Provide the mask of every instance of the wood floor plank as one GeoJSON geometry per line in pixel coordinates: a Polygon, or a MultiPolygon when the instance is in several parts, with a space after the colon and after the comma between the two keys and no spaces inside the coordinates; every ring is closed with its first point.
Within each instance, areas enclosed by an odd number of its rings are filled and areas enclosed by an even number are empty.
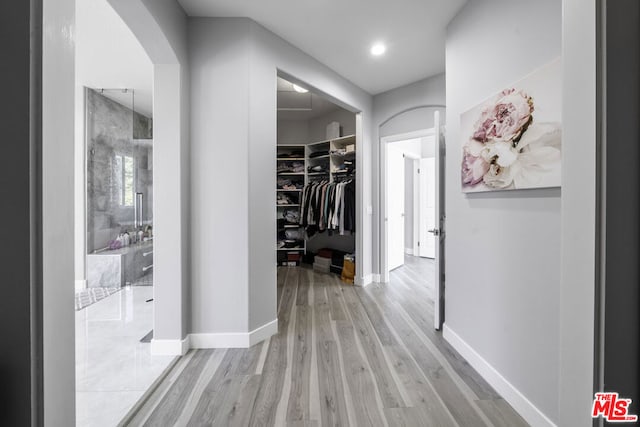
{"type": "Polygon", "coordinates": [[[211,380],[200,397],[198,402],[189,421],[188,425],[195,426],[212,424],[221,407],[230,394],[239,392],[237,381],[237,370],[244,352],[240,349],[229,349],[223,359],[211,380]]]}
{"type": "Polygon", "coordinates": [[[349,419],[346,405],[344,385],[342,382],[342,377],[337,347],[335,341],[324,341],[318,343],[318,356],[319,370],[323,374],[319,376],[320,394],[320,404],[323,426],[349,426],[349,419]]]}
{"type": "Polygon", "coordinates": [[[302,267],[277,267],[278,334],[248,349],[204,350],[192,351],[178,363],[133,417],[135,427],[140,425],[167,426],[179,425],[212,426],[395,426],[476,427],[486,425],[522,427],[527,424],[432,327],[433,303],[431,299],[433,268],[430,261],[408,256],[405,266],[392,272],[390,284],[373,284],[365,288],[342,284],[337,275],[321,273],[302,267]]]}
{"type": "Polygon", "coordinates": [[[236,375],[250,375],[254,373],[259,362],[260,357],[264,343],[265,341],[258,343],[243,351],[242,352],[238,365],[236,369],[236,375]]]}
{"type": "Polygon", "coordinates": [[[370,323],[365,311],[357,296],[352,288],[345,288],[343,294],[346,301],[346,306],[356,333],[357,337],[360,341],[380,392],[383,404],[385,408],[392,408],[405,407],[406,405],[390,370],[384,355],[384,351],[374,330],[370,323]]]}
{"type": "Polygon", "coordinates": [[[251,413],[251,417],[248,425],[255,426],[270,426],[275,425],[275,419],[278,402],[282,391],[284,380],[284,374],[287,362],[287,343],[286,336],[277,335],[271,338],[269,349],[265,360],[265,364],[262,372],[260,385],[251,413]]]}
{"type": "Polygon", "coordinates": [[[469,401],[467,397],[431,352],[416,336],[415,332],[409,324],[398,314],[399,306],[394,310],[386,310],[385,315],[402,340],[405,346],[449,410],[459,425],[464,426],[475,427],[487,425],[484,414],[479,412],[469,401]]]}
{"type": "Polygon", "coordinates": [[[450,427],[454,424],[441,424],[433,423],[428,417],[423,409],[424,408],[412,407],[407,408],[385,408],[385,414],[391,426],[404,427],[415,427],[419,426],[440,427],[450,427]]]}
{"type": "Polygon", "coordinates": [[[328,286],[326,290],[329,300],[331,311],[331,319],[334,321],[343,321],[347,319],[343,306],[342,299],[342,287],[337,279],[330,278],[328,281],[328,286]]]}
{"type": "MultiPolygon", "coordinates": [[[[247,376],[238,376],[233,379],[231,384],[222,403],[219,407],[212,425],[223,427],[232,426],[243,427],[248,425],[252,407],[257,394],[260,382],[259,376],[253,375],[247,376]]],[[[198,425],[209,425],[207,423],[198,425]]]]}
{"type": "Polygon", "coordinates": [[[309,304],[309,294],[310,284],[312,273],[309,269],[299,269],[299,273],[298,280],[299,280],[297,296],[296,305],[301,306],[309,304]]]}
{"type": "MultiPolygon", "coordinates": [[[[429,338],[445,357],[460,377],[479,399],[483,400],[499,398],[499,396],[493,389],[451,346],[442,336],[442,334],[433,328],[433,308],[428,306],[423,305],[416,303],[416,298],[408,298],[406,294],[399,292],[391,286],[388,286],[389,289],[386,297],[400,304],[402,308],[420,328],[421,332],[429,338]]],[[[366,292],[378,292],[372,289],[360,293],[360,297],[365,298],[361,295],[366,292]]],[[[378,289],[382,286],[388,285],[379,285],[378,289]]]]}
{"type": "Polygon", "coordinates": [[[180,415],[186,404],[189,395],[183,390],[191,390],[197,382],[199,377],[213,350],[203,350],[195,353],[172,387],[167,393],[147,420],[144,425],[148,426],[167,425],[173,425],[180,415]]]}
{"type": "Polygon", "coordinates": [[[404,385],[412,397],[412,406],[417,408],[422,411],[420,413],[425,422],[420,425],[439,426],[453,426],[457,425],[455,420],[424,374],[407,351],[402,346],[394,346],[387,349],[392,361],[394,368],[403,382],[404,385]]]}
{"type": "Polygon", "coordinates": [[[360,291],[361,290],[353,290],[357,293],[358,299],[358,303],[361,304],[366,314],[373,326],[380,341],[383,346],[392,346],[397,345],[397,343],[394,335],[385,321],[382,313],[378,307],[368,294],[360,291]]]}
{"type": "MultiPolygon", "coordinates": [[[[296,322],[294,348],[294,356],[292,362],[292,367],[291,390],[289,398],[286,421],[296,421],[309,420],[309,405],[311,361],[311,318],[310,307],[306,305],[299,305],[295,307],[297,312],[296,318],[296,322]]],[[[303,286],[299,290],[304,291],[303,286]]]]}
{"type": "Polygon", "coordinates": [[[355,425],[363,425],[382,426],[387,424],[383,414],[383,409],[371,370],[365,361],[361,356],[357,344],[353,326],[344,320],[343,322],[336,322],[336,326],[340,341],[342,352],[342,356],[345,366],[345,372],[355,412],[355,425]]]}
{"type": "Polygon", "coordinates": [[[287,345],[289,324],[297,290],[297,281],[287,281],[283,289],[278,320],[278,334],[271,338],[261,377],[261,381],[251,414],[249,425],[254,426],[274,426],[278,404],[284,385],[285,373],[288,362],[287,345]]]}
{"type": "Polygon", "coordinates": [[[529,425],[520,415],[516,413],[510,405],[504,399],[498,398],[500,399],[482,400],[477,402],[479,406],[491,421],[495,427],[525,427],[529,425]]]}

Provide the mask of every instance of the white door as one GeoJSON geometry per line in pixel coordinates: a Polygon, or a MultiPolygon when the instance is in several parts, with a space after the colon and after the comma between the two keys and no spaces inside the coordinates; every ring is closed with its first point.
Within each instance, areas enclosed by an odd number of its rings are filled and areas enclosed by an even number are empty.
{"type": "Polygon", "coordinates": [[[444,138],[440,123],[439,112],[435,112],[434,116],[435,130],[435,153],[434,172],[435,204],[436,226],[429,231],[435,236],[434,282],[435,286],[434,305],[434,325],[436,330],[440,330],[444,321],[444,300],[445,296],[444,265],[445,210],[444,201],[444,169],[445,149],[444,138]]]}
{"type": "MultiPolygon", "coordinates": [[[[420,257],[435,258],[435,249],[436,237],[427,231],[435,228],[436,221],[435,206],[435,196],[436,192],[435,183],[435,157],[420,159],[419,174],[419,243],[418,248],[420,257]]],[[[431,143],[434,143],[435,138],[429,138],[431,143]]]]}
{"type": "Polygon", "coordinates": [[[388,233],[387,237],[388,255],[388,267],[390,271],[403,265],[404,263],[404,229],[405,225],[404,216],[404,207],[405,163],[403,153],[400,149],[394,147],[393,144],[388,144],[387,149],[387,225],[388,233]]]}

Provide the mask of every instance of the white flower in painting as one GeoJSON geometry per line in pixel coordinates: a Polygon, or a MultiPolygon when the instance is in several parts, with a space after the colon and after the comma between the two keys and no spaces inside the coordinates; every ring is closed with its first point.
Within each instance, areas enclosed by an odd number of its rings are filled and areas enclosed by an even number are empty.
{"type": "Polygon", "coordinates": [[[561,131],[559,123],[540,123],[531,125],[523,135],[516,147],[504,141],[489,144],[486,154],[489,158],[491,164],[482,181],[489,187],[498,189],[515,188],[513,189],[541,186],[548,182],[551,176],[559,175],[561,156],[560,146],[561,142],[561,131]]]}
{"type": "Polygon", "coordinates": [[[496,163],[490,165],[488,172],[483,176],[483,182],[489,187],[499,189],[503,189],[508,187],[512,184],[513,180],[512,171],[513,166],[505,167],[501,166],[496,163]]]}
{"type": "Polygon", "coordinates": [[[531,126],[523,135],[518,145],[520,152],[518,156],[518,171],[513,175],[514,185],[515,188],[522,188],[542,186],[550,182],[559,182],[560,178],[561,150],[561,128],[559,123],[540,123],[531,126]]]}

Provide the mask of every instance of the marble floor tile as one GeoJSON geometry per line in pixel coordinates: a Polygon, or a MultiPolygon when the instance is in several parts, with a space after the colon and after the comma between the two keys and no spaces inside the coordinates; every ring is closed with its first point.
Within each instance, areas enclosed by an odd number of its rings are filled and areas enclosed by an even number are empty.
{"type": "Polygon", "coordinates": [[[149,343],[141,343],[140,339],[147,335],[153,327],[153,302],[147,302],[153,295],[153,287],[128,287],[76,313],[76,401],[77,426],[115,426],[172,361],[173,356],[151,356],[149,343]]]}

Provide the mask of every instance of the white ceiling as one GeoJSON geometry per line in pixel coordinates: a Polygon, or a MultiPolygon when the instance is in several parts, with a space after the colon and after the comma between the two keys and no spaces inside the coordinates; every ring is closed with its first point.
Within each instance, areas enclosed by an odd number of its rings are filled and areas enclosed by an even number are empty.
{"type": "Polygon", "coordinates": [[[189,16],[228,17],[249,17],[317,59],[369,93],[376,94],[444,72],[445,66],[445,30],[447,25],[467,0],[269,0],[178,0],[189,16]],[[387,53],[381,57],[372,57],[369,52],[371,45],[379,40],[387,44],[387,53]]]}
{"type": "MultiPolygon", "coordinates": [[[[76,81],[79,86],[85,86],[96,89],[134,89],[134,110],[150,117],[152,113],[152,94],[153,72],[152,64],[146,53],[134,35],[106,0],[76,0],[76,81]]],[[[129,107],[131,102],[130,94],[123,94],[119,91],[106,91],[105,95],[129,107]]]]}

